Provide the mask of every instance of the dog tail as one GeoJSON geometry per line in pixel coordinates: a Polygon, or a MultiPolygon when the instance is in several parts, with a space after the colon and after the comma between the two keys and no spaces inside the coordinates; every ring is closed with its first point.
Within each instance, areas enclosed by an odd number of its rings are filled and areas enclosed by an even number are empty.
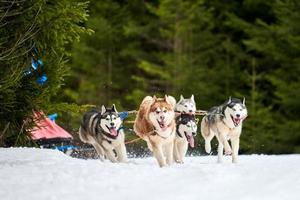
{"type": "Polygon", "coordinates": [[[82,142],[87,143],[88,143],[88,140],[86,131],[84,130],[85,129],[80,126],[79,131],[79,137],[82,142]]]}
{"type": "Polygon", "coordinates": [[[203,117],[202,121],[201,122],[201,134],[205,140],[205,151],[208,153],[212,152],[211,151],[211,141],[214,136],[214,135],[210,130],[208,121],[206,117],[203,117]]]}

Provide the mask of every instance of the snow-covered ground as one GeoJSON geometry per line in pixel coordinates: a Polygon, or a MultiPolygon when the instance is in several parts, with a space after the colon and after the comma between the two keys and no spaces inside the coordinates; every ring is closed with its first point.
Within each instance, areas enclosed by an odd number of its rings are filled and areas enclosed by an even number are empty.
{"type": "Polygon", "coordinates": [[[261,155],[240,156],[239,164],[231,164],[228,156],[222,164],[216,164],[216,156],[189,157],[183,165],[174,164],[173,166],[160,169],[153,158],[130,159],[127,164],[115,164],[107,162],[102,163],[97,160],[83,160],[69,157],[58,151],[27,148],[0,148],[0,200],[23,200],[74,200],[78,199],[91,200],[95,199],[100,200],[159,200],[212,200],[216,199],[255,200],[267,199],[274,200],[280,199],[289,200],[300,200],[300,155],[267,156],[261,155]]]}

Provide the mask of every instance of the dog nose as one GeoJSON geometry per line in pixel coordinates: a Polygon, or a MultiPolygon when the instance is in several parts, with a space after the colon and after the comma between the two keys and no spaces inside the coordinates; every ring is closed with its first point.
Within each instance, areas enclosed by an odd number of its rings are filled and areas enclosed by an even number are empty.
{"type": "Polygon", "coordinates": [[[114,126],[114,123],[110,123],[111,126],[114,126]]]}
{"type": "Polygon", "coordinates": [[[239,118],[240,116],[240,114],[236,114],[236,117],[239,118]]]}
{"type": "Polygon", "coordinates": [[[194,112],[192,111],[194,110],[189,110],[190,113],[194,112]]]}
{"type": "Polygon", "coordinates": [[[160,116],[160,119],[163,120],[166,118],[164,116],[160,116]]]}
{"type": "Polygon", "coordinates": [[[193,132],[192,135],[195,136],[198,134],[195,132],[193,132]]]}

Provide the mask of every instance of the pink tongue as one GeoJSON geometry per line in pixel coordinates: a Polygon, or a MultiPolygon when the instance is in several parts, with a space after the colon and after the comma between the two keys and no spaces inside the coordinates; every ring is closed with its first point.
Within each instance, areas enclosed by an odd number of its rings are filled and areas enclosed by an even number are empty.
{"type": "Polygon", "coordinates": [[[111,128],[110,131],[111,135],[116,136],[117,136],[117,132],[115,128],[111,128]]]}
{"type": "Polygon", "coordinates": [[[164,131],[165,131],[167,127],[163,124],[161,123],[159,123],[160,128],[164,131]]]}
{"type": "Polygon", "coordinates": [[[194,140],[193,136],[188,136],[188,142],[193,149],[194,147],[194,140]]]}

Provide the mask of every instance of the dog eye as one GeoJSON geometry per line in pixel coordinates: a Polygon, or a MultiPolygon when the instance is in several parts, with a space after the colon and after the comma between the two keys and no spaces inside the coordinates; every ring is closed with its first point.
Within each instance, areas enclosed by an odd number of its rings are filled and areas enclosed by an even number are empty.
{"type": "Polygon", "coordinates": [[[232,108],[233,111],[236,111],[236,109],[232,108]]]}
{"type": "Polygon", "coordinates": [[[187,127],[192,127],[189,125],[187,125],[187,127]]]}
{"type": "Polygon", "coordinates": [[[187,107],[189,106],[185,105],[183,106],[187,107]]]}
{"type": "Polygon", "coordinates": [[[162,111],[165,113],[167,113],[167,110],[162,111]]]}
{"type": "Polygon", "coordinates": [[[106,120],[109,120],[109,118],[106,118],[106,120]]]}
{"type": "Polygon", "coordinates": [[[242,109],[239,110],[242,111],[242,109]]]}
{"type": "Polygon", "coordinates": [[[156,114],[159,114],[160,112],[161,111],[156,111],[156,114]]]}

